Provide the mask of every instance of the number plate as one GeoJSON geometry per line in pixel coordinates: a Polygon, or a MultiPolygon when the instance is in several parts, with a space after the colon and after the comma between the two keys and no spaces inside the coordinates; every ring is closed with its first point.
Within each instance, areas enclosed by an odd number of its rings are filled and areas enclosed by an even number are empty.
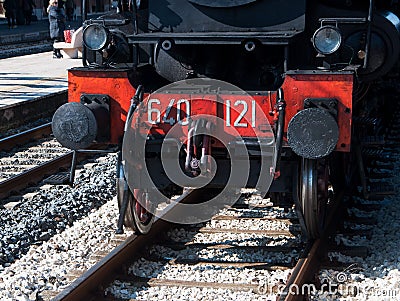
{"type": "Polygon", "coordinates": [[[205,119],[212,120],[214,124],[218,124],[221,131],[222,123],[225,132],[233,132],[243,136],[258,136],[257,132],[262,128],[269,128],[269,122],[266,116],[267,107],[259,105],[261,98],[259,99],[244,95],[187,95],[181,94],[177,95],[159,94],[152,94],[150,98],[145,102],[145,109],[147,113],[146,121],[150,125],[160,131],[168,132],[171,127],[177,124],[186,128],[189,123],[189,119],[196,119],[197,116],[205,119]],[[215,122],[218,117],[220,122],[215,122]]]}

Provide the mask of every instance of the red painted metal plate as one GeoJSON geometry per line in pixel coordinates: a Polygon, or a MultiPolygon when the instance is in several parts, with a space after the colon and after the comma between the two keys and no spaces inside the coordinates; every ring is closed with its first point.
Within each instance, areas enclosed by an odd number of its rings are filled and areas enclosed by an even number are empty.
{"type": "MultiPolygon", "coordinates": [[[[145,94],[145,100],[134,114],[140,114],[141,126],[154,134],[164,135],[177,123],[181,125],[182,140],[186,140],[187,134],[188,116],[193,119],[201,115],[208,115],[215,120],[219,118],[221,122],[216,122],[218,134],[224,132],[233,137],[239,135],[245,137],[266,136],[270,135],[269,125],[274,123],[277,117],[274,107],[276,102],[276,92],[264,92],[251,94],[251,97],[244,95],[219,94],[203,95],[173,94],[153,94],[149,97],[145,94]]],[[[289,122],[298,111],[304,109],[304,100],[308,98],[334,98],[338,100],[338,115],[337,119],[340,131],[336,149],[340,151],[350,151],[352,108],[353,72],[342,72],[338,73],[320,71],[310,72],[299,72],[293,71],[287,73],[282,87],[286,103],[285,134],[289,122]]],[[[111,99],[111,143],[118,143],[123,133],[123,129],[130,103],[130,100],[136,91],[129,79],[129,70],[106,70],[70,69],[69,74],[69,101],[80,101],[81,93],[96,94],[108,94],[111,99]]]]}

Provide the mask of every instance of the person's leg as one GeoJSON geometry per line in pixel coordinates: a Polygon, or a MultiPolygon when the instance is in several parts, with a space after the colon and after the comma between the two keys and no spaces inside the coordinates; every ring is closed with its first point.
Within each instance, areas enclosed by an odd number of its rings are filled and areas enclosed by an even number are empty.
{"type": "Polygon", "coordinates": [[[12,28],[16,28],[17,27],[16,23],[17,25],[16,18],[16,10],[14,10],[16,9],[12,10],[12,28]]]}
{"type": "Polygon", "coordinates": [[[53,39],[55,38],[51,39],[53,40],[53,58],[57,58],[57,51],[55,47],[54,49],[54,43],[57,42],[57,39],[53,39]]]}
{"type": "Polygon", "coordinates": [[[8,28],[10,29],[12,25],[11,20],[12,19],[10,15],[8,15],[7,18],[8,28]]]}
{"type": "Polygon", "coordinates": [[[57,58],[63,58],[63,54],[62,56],[60,49],[56,49],[57,51],[57,58]]]}
{"type": "MultiPolygon", "coordinates": [[[[54,45],[53,48],[53,58],[63,58],[63,54],[62,56],[60,49],[58,49],[54,48],[54,45]]],[[[53,43],[55,42],[59,42],[59,40],[58,39],[54,39],[53,43]]]]}
{"type": "Polygon", "coordinates": [[[26,23],[28,26],[31,22],[32,11],[31,10],[27,10],[26,13],[25,17],[26,21],[26,23]]]}
{"type": "Polygon", "coordinates": [[[53,48],[53,58],[63,58],[63,54],[62,56],[60,49],[53,48]]]}

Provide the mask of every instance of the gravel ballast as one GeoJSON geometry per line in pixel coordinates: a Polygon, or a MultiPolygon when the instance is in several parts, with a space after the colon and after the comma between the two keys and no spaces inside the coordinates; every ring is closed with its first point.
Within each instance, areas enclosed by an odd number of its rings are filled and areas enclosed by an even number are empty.
{"type": "Polygon", "coordinates": [[[364,258],[345,256],[336,252],[328,254],[331,258],[340,262],[347,267],[342,270],[325,269],[321,271],[319,276],[321,281],[332,285],[332,289],[324,292],[316,291],[313,295],[313,300],[358,301],[358,300],[385,301],[400,300],[400,250],[399,246],[400,238],[400,197],[398,194],[398,189],[400,182],[400,155],[396,153],[395,168],[393,171],[393,175],[390,181],[397,190],[396,195],[387,197],[383,200],[375,203],[379,204],[383,207],[378,211],[363,214],[378,220],[375,225],[364,226],[367,228],[372,228],[372,236],[368,241],[365,237],[359,236],[348,238],[342,236],[336,237],[336,241],[348,245],[356,245],[367,246],[369,251],[369,256],[364,258]]]}
{"type": "MultiPolygon", "coordinates": [[[[115,232],[118,210],[115,198],[115,154],[100,158],[88,169],[77,176],[75,189],[65,186],[45,187],[12,209],[1,208],[0,240],[1,244],[0,290],[0,300],[36,300],[45,295],[46,291],[60,291],[73,280],[66,276],[73,271],[84,271],[96,262],[90,256],[98,250],[111,250],[111,242],[115,232]],[[38,219],[37,223],[32,222],[32,216],[38,219]],[[19,210],[17,215],[13,210],[19,210]]],[[[141,258],[130,268],[129,274],[139,277],[152,277],[158,279],[174,279],[239,284],[246,283],[260,285],[260,291],[239,291],[216,288],[200,288],[159,286],[137,288],[128,283],[117,281],[106,290],[108,294],[123,298],[134,298],[140,300],[275,300],[276,295],[269,289],[271,285],[285,281],[290,270],[257,271],[243,267],[229,266],[231,261],[241,259],[284,262],[287,257],[298,258],[298,252],[285,256],[275,254],[271,257],[265,252],[250,254],[243,253],[239,258],[227,250],[214,250],[207,252],[190,247],[179,254],[167,247],[155,246],[150,250],[159,256],[170,257],[182,256],[186,259],[214,259],[225,261],[229,265],[221,268],[211,264],[194,265],[182,263],[160,263],[141,258]],[[269,286],[263,286],[266,281],[269,286]]],[[[398,247],[400,222],[400,201],[398,196],[386,198],[380,211],[371,214],[377,219],[371,241],[363,237],[350,237],[338,236],[336,241],[350,245],[368,245],[371,254],[365,259],[345,256],[333,252],[329,255],[349,265],[349,269],[343,271],[323,270],[320,275],[321,279],[341,280],[341,287],[353,285],[359,289],[357,296],[342,291],[338,293],[320,292],[313,295],[313,300],[400,300],[400,252],[398,247]]],[[[181,228],[170,230],[168,237],[178,242],[189,240],[196,243],[236,243],[240,245],[281,245],[289,241],[282,236],[271,239],[262,234],[197,233],[181,228]]],[[[290,217],[272,210],[261,214],[265,217],[277,215],[283,218],[290,217]]],[[[229,226],[226,221],[217,221],[206,225],[225,228],[229,226]]],[[[396,187],[400,181],[400,176],[396,176],[391,180],[396,187]]],[[[289,243],[295,245],[300,238],[296,237],[289,243]]],[[[400,165],[393,174],[400,175],[400,165]]],[[[245,227],[254,228],[251,223],[244,223],[245,227]]],[[[234,216],[238,213],[229,209],[234,216]]]]}
{"type": "Polygon", "coordinates": [[[302,246],[300,236],[271,235],[268,231],[277,232],[284,230],[289,231],[289,223],[285,219],[294,217],[292,209],[285,213],[281,208],[271,207],[269,201],[261,199],[256,195],[249,196],[244,193],[238,203],[250,204],[261,203],[262,207],[249,209],[231,208],[224,208],[210,221],[190,226],[177,227],[169,230],[167,234],[166,245],[156,244],[149,248],[147,255],[137,260],[130,266],[128,273],[132,278],[132,282],[115,280],[107,289],[106,293],[116,298],[146,300],[276,300],[277,285],[283,286],[291,270],[287,266],[293,265],[299,257],[299,248],[302,246]],[[290,253],[279,251],[279,247],[294,247],[290,253]],[[220,233],[203,233],[202,230],[225,230],[220,233]],[[139,284],[149,280],[150,286],[139,284]],[[278,248],[275,250],[265,249],[266,246],[278,248]],[[260,264],[271,268],[256,268],[260,264]],[[166,287],[165,282],[172,283],[166,287]],[[245,232],[235,232],[240,229],[245,232]],[[154,280],[159,284],[154,286],[154,280]],[[241,219],[231,219],[236,217],[241,219]]]}
{"type": "Polygon", "coordinates": [[[0,300],[36,300],[38,295],[45,290],[58,290],[71,282],[65,277],[70,270],[84,270],[96,262],[89,261],[90,256],[98,249],[106,248],[115,231],[118,212],[115,196],[115,174],[116,154],[110,155],[96,159],[94,163],[87,164],[87,168],[80,171],[75,180],[74,188],[65,185],[61,186],[43,186],[31,196],[23,199],[14,207],[0,209],[1,218],[0,233],[0,300]]]}

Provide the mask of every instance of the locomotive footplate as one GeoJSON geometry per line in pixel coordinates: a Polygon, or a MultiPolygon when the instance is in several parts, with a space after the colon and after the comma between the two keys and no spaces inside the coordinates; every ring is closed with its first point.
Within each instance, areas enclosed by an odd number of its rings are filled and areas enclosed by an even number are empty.
{"type": "Polygon", "coordinates": [[[130,36],[128,38],[129,43],[134,44],[156,44],[162,41],[169,41],[173,44],[194,44],[198,45],[199,43],[206,44],[215,44],[224,45],[228,44],[233,45],[240,45],[244,42],[250,40],[259,42],[265,45],[288,45],[296,39],[301,32],[295,30],[291,31],[258,32],[248,32],[244,33],[238,32],[228,32],[224,33],[220,32],[209,32],[205,33],[201,32],[183,33],[143,33],[130,36]]]}

